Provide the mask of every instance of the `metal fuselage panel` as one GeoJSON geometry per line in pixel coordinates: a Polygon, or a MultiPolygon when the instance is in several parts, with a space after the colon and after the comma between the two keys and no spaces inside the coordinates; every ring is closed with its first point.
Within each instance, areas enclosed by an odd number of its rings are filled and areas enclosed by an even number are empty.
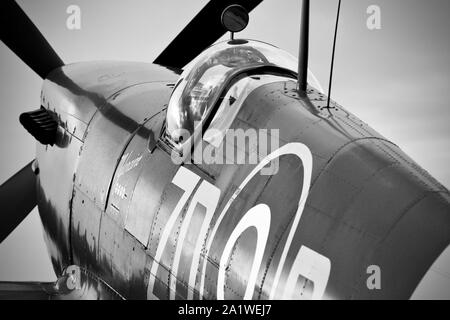
{"type": "MultiPolygon", "coordinates": [[[[295,94],[295,83],[289,81],[263,85],[247,96],[230,129],[278,129],[280,151],[266,163],[271,165],[276,158],[280,169],[273,175],[261,175],[258,164],[175,164],[167,148],[157,142],[165,117],[165,108],[172,90],[163,83],[148,83],[132,86],[108,98],[106,106],[93,113],[83,137],[64,149],[57,147],[38,150],[41,187],[40,212],[45,226],[59,219],[63,221],[46,229],[52,254],[60,264],[73,263],[91,271],[126,298],[190,299],[295,298],[353,299],[358,298],[409,298],[429,267],[450,243],[450,199],[448,191],[426,173],[397,147],[338,105],[325,109],[325,98],[311,88],[306,99],[295,94]],[[368,267],[374,265],[381,269],[381,290],[371,290],[367,285],[368,267]],[[60,185],[46,177],[56,170],[61,173],[60,185]],[[132,121],[117,121],[117,114],[132,121]],[[71,252],[66,262],[64,250],[71,252]]],[[[242,152],[248,155],[256,151],[249,145],[242,152]]]]}
{"type": "Polygon", "coordinates": [[[56,115],[59,125],[56,145],[52,146],[37,145],[37,159],[40,171],[38,178],[38,202],[39,210],[44,229],[44,234],[56,274],[60,276],[64,268],[73,263],[73,259],[70,232],[72,222],[71,218],[73,205],[75,180],[89,124],[93,118],[99,118],[99,115],[105,114],[104,118],[123,130],[133,131],[135,127],[139,127],[139,121],[143,122],[147,114],[153,112],[148,101],[144,101],[140,109],[131,114],[117,110],[114,104],[115,99],[127,89],[139,85],[150,85],[164,79],[168,79],[160,85],[166,90],[165,82],[170,81],[175,81],[177,76],[166,69],[152,64],[128,62],[90,62],[67,65],[52,72],[44,82],[41,97],[41,105],[56,115]]]}

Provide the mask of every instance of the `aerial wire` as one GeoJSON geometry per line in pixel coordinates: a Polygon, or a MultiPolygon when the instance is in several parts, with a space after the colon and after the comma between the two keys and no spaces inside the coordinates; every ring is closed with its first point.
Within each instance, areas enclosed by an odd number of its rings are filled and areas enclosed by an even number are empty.
{"type": "Polygon", "coordinates": [[[336,43],[337,38],[339,21],[341,4],[341,0],[339,0],[338,4],[337,15],[336,20],[334,37],[333,44],[332,55],[331,66],[329,84],[328,93],[327,108],[330,108],[331,93],[332,87],[333,72],[334,66],[335,57],[336,43]]]}

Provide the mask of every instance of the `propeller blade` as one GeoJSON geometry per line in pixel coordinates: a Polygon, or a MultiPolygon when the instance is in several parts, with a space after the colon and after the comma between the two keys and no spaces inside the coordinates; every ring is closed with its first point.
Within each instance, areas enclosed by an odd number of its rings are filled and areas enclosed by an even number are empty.
{"type": "Polygon", "coordinates": [[[32,161],[3,184],[0,187],[0,244],[15,229],[32,210],[37,205],[36,188],[36,176],[32,168],[32,161]]]}
{"type": "Polygon", "coordinates": [[[233,4],[238,4],[242,6],[249,12],[262,2],[262,0],[211,0],[180,33],[160,55],[156,59],[154,63],[176,70],[180,70],[204,50],[220,38],[226,31],[221,23],[221,15],[224,9],[233,4]]]}
{"type": "Polygon", "coordinates": [[[59,57],[38,29],[14,0],[0,0],[0,39],[25,63],[43,79],[54,69],[64,65],[63,61],[59,57]]]}

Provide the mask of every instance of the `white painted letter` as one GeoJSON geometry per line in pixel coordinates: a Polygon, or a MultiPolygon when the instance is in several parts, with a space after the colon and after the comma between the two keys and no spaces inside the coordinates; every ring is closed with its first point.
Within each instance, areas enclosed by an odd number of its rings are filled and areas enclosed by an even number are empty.
{"type": "Polygon", "coordinates": [[[302,246],[299,251],[294,262],[287,280],[287,284],[285,288],[283,299],[290,299],[294,295],[294,291],[296,288],[297,282],[299,275],[313,282],[314,286],[312,297],[312,300],[321,300],[324,293],[329,279],[331,265],[330,260],[324,256],[304,246],[302,246]]]}
{"type": "Polygon", "coordinates": [[[171,182],[185,191],[180,199],[171,215],[168,220],[166,224],[163,232],[158,244],[157,250],[154,258],[150,272],[149,280],[149,284],[147,290],[147,296],[149,297],[152,295],[159,263],[165,248],[172,229],[177,219],[187,202],[195,187],[200,179],[197,175],[184,167],[180,167],[171,182]]]}
{"type": "MultiPolygon", "coordinates": [[[[182,250],[195,207],[199,204],[203,205],[206,209],[206,214],[199,232],[196,241],[191,264],[189,276],[189,288],[195,288],[195,279],[200,257],[200,253],[203,240],[205,240],[209,225],[218,203],[220,195],[220,190],[209,182],[203,181],[192,198],[189,206],[183,220],[178,237],[172,271],[174,276],[171,277],[170,282],[170,299],[175,300],[176,282],[176,278],[178,271],[182,250]]],[[[188,289],[188,299],[193,300],[193,292],[188,289]]]]}
{"type": "Polygon", "coordinates": [[[225,271],[229,257],[238,238],[244,231],[251,227],[255,227],[257,230],[257,242],[256,249],[244,297],[244,300],[250,300],[252,299],[257,276],[262,260],[270,228],[271,215],[269,207],[264,204],[259,204],[249,210],[240,221],[233,231],[226,244],[220,260],[218,276],[217,295],[217,300],[224,300],[225,271]]]}

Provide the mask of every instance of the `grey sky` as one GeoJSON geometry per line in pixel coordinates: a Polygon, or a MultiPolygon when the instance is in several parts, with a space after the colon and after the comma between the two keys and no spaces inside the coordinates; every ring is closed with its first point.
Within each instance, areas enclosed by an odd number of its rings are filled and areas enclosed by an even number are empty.
{"type": "MultiPolygon", "coordinates": [[[[450,0],[343,0],[332,98],[394,142],[449,189],[450,185],[450,128],[449,124],[450,116],[450,39],[448,35],[450,28],[450,0]],[[380,6],[382,29],[371,31],[366,28],[367,7],[373,4],[380,6]]],[[[122,1],[100,0],[18,0],[21,5],[66,63],[79,61],[113,59],[151,62],[208,1],[202,0],[168,0],[162,1],[134,0],[122,1]],[[82,15],[82,30],[71,31],[66,28],[66,8],[72,4],[80,5],[82,15]]],[[[0,184],[34,157],[35,142],[18,123],[19,113],[38,107],[41,79],[0,43],[0,96],[2,100],[0,111],[0,145],[2,152],[0,167],[0,184]]],[[[36,210],[0,247],[0,280],[52,280],[54,277],[42,238],[42,231],[36,210]]],[[[251,15],[250,26],[238,36],[270,42],[297,56],[300,0],[265,0],[251,15]]],[[[310,68],[325,88],[327,89],[333,31],[337,4],[337,0],[312,0],[310,68]]]]}

